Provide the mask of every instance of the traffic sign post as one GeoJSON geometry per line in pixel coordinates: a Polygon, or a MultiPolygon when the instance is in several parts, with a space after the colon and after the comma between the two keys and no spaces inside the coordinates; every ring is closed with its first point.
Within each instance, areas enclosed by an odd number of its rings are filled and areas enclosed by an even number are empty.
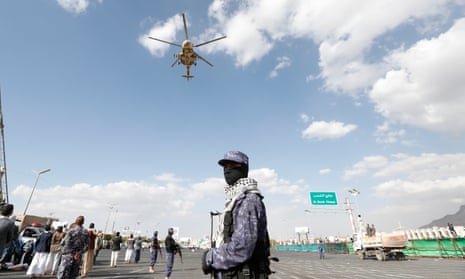
{"type": "Polygon", "coordinates": [[[336,193],[334,192],[310,192],[310,200],[312,205],[336,205],[338,204],[337,201],[336,193]]]}

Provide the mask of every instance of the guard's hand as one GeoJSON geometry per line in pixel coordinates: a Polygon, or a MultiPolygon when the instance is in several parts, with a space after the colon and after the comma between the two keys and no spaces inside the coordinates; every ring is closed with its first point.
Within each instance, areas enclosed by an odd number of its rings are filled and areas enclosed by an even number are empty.
{"type": "Polygon", "coordinates": [[[209,250],[208,249],[203,253],[202,260],[202,270],[205,275],[211,273],[213,270],[211,266],[207,263],[206,258],[207,254],[209,250]]]}

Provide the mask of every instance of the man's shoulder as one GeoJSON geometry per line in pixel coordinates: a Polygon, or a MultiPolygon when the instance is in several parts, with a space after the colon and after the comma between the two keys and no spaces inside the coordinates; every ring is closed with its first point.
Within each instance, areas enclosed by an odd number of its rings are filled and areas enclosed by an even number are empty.
{"type": "Polygon", "coordinates": [[[252,210],[263,211],[265,210],[265,206],[263,202],[262,201],[262,197],[259,193],[247,192],[249,193],[244,193],[240,196],[238,198],[235,203],[234,208],[233,210],[237,212],[244,212],[242,213],[248,212],[252,210]]]}
{"type": "Polygon", "coordinates": [[[5,216],[0,216],[0,224],[3,226],[13,226],[15,225],[13,221],[9,218],[5,216]]]}
{"type": "Polygon", "coordinates": [[[261,203],[263,198],[263,197],[260,193],[256,192],[246,192],[239,196],[238,200],[242,199],[248,202],[254,202],[261,203]]]}

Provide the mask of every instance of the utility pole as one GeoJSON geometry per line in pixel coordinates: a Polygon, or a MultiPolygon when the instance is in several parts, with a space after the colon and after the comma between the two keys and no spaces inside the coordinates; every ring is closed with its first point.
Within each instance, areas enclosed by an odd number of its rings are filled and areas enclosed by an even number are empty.
{"type": "Polygon", "coordinates": [[[7,172],[6,164],[5,147],[4,128],[3,117],[1,101],[1,87],[0,90],[0,130],[1,142],[0,147],[1,151],[0,170],[0,203],[4,202],[9,203],[8,193],[7,172]]]}
{"type": "Polygon", "coordinates": [[[29,206],[30,202],[36,187],[40,176],[43,174],[48,172],[52,170],[50,169],[45,169],[37,173],[35,182],[32,190],[28,200],[25,208],[24,211],[23,215],[26,216],[27,210],[29,206]]]}
{"type": "Polygon", "coordinates": [[[345,200],[345,201],[347,208],[347,212],[349,216],[352,227],[353,234],[355,234],[359,232],[359,230],[355,221],[353,214],[353,210],[351,206],[350,201],[347,197],[345,200]]]}

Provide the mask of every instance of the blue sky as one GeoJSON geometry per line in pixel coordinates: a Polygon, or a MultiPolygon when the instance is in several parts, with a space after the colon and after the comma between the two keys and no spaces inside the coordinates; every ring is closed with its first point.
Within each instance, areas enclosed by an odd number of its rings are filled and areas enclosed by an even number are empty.
{"type": "Polygon", "coordinates": [[[265,197],[271,237],[275,239],[293,238],[296,227],[310,227],[315,236],[351,234],[349,218],[343,211],[345,198],[349,198],[367,222],[376,224],[379,231],[391,231],[397,227],[416,228],[458,210],[465,202],[462,193],[465,187],[464,118],[460,116],[465,107],[465,58],[462,54],[465,47],[465,1],[356,1],[273,1],[256,0],[244,1],[152,1],[21,0],[0,2],[0,81],[5,132],[9,201],[15,204],[17,215],[22,213],[35,181],[37,171],[50,168],[50,172],[41,175],[28,210],[30,214],[54,216],[70,222],[78,215],[84,215],[100,229],[113,223],[115,231],[128,228],[150,234],[154,230],[164,231],[170,226],[180,227],[180,236],[197,238],[210,234],[210,210],[222,210],[224,200],[222,170],[216,163],[227,150],[241,150],[250,156],[250,176],[256,178],[265,197]],[[147,39],[151,36],[180,43],[184,40],[181,13],[186,13],[190,38],[195,44],[226,34],[226,39],[200,47],[195,50],[215,66],[211,67],[201,61],[190,72],[196,77],[189,82],[180,76],[186,73],[182,65],[170,67],[179,48],[147,39]],[[310,191],[335,191],[340,207],[315,208],[309,204],[310,191]],[[356,198],[347,192],[353,187],[361,192],[356,198]]]}

